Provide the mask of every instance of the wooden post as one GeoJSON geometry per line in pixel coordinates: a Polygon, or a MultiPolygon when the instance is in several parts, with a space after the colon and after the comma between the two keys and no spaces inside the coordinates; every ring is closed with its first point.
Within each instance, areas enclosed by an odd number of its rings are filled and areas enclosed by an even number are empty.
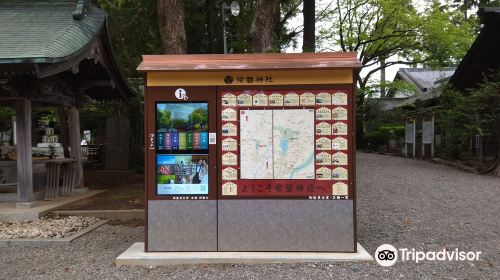
{"type": "Polygon", "coordinates": [[[436,115],[432,114],[432,126],[431,124],[432,130],[431,147],[431,159],[434,158],[435,150],[435,116],[436,115]]]}
{"type": "Polygon", "coordinates": [[[416,127],[416,116],[413,120],[413,145],[412,143],[413,151],[413,158],[417,157],[416,156],[416,127]]]}
{"type": "Polygon", "coordinates": [[[33,193],[32,150],[31,127],[31,100],[24,98],[20,98],[16,100],[16,139],[17,169],[18,195],[18,202],[15,207],[24,208],[32,207],[33,193]]]}
{"type": "Polygon", "coordinates": [[[83,171],[81,155],[81,140],[80,129],[79,112],[77,108],[74,106],[68,110],[68,125],[69,137],[70,151],[71,157],[76,160],[76,166],[77,172],[75,181],[76,188],[81,188],[82,190],[84,186],[83,183],[83,171]]]}
{"type": "Polygon", "coordinates": [[[421,128],[422,126],[422,132],[421,136],[422,134],[421,140],[422,138],[421,149],[421,157],[419,158],[424,159],[425,157],[425,151],[424,134],[424,123],[426,118],[424,114],[421,119],[422,119],[421,124],[422,122],[421,128]]]}

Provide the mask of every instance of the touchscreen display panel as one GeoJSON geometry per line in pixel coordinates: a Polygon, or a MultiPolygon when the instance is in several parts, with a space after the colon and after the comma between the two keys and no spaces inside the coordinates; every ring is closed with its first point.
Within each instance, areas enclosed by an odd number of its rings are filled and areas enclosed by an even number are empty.
{"type": "Polygon", "coordinates": [[[157,155],[157,195],[208,195],[208,155],[157,155]]]}

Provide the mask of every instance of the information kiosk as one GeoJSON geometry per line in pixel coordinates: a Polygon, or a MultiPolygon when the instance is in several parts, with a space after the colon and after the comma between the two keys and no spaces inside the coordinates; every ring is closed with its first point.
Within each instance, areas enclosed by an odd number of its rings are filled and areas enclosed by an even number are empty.
{"type": "Polygon", "coordinates": [[[354,53],[311,53],[303,54],[181,55],[144,56],[138,70],[145,73],[145,101],[144,105],[146,149],[146,251],[267,251],[356,252],[355,131],[355,77],[361,65],[354,53]]]}

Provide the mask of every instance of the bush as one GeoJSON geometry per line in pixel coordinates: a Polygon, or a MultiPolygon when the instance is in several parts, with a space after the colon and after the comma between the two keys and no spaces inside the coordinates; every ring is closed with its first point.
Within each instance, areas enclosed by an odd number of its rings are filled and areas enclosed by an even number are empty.
{"type": "Polygon", "coordinates": [[[386,145],[388,141],[390,138],[390,133],[389,131],[377,130],[378,131],[367,132],[365,135],[365,142],[367,147],[371,149],[375,149],[382,145],[386,145]]]}
{"type": "Polygon", "coordinates": [[[393,134],[395,139],[399,139],[404,137],[405,133],[405,126],[403,125],[391,125],[389,126],[383,126],[379,128],[379,131],[386,132],[384,133],[389,133],[389,135],[393,134]]]}

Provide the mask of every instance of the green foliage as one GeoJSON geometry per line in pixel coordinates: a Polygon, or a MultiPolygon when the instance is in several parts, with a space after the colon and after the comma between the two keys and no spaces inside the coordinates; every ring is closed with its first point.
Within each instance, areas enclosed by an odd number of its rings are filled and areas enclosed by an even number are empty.
{"type": "Polygon", "coordinates": [[[392,136],[393,136],[397,139],[403,138],[405,134],[405,126],[403,125],[385,125],[387,126],[382,126],[378,129],[381,131],[388,133],[392,136]]]}
{"type": "MultiPolygon", "coordinates": [[[[227,37],[228,51],[233,51],[233,53],[242,53],[251,52],[252,49],[250,31],[251,25],[255,11],[255,1],[240,1],[240,14],[235,17],[231,15],[228,15],[229,19],[226,23],[227,25],[227,37]]],[[[214,28],[222,35],[222,22],[214,28]]]]}
{"type": "Polygon", "coordinates": [[[460,154],[460,150],[467,147],[460,147],[464,144],[466,144],[473,133],[478,133],[479,123],[479,113],[472,99],[468,96],[459,91],[449,88],[445,88],[441,97],[442,108],[439,113],[439,117],[437,122],[442,132],[447,134],[446,137],[449,141],[446,146],[450,148],[448,156],[456,157],[460,154]]]}
{"type": "Polygon", "coordinates": [[[156,116],[159,127],[164,128],[170,127],[171,123],[171,112],[167,110],[157,110],[157,116],[156,116]]]}
{"type": "Polygon", "coordinates": [[[172,119],[171,113],[168,109],[162,110],[157,110],[157,121],[160,128],[172,128],[193,129],[195,130],[206,129],[206,125],[208,122],[208,110],[201,108],[196,109],[188,115],[187,119],[172,119]]]}
{"type": "Polygon", "coordinates": [[[418,40],[419,31],[418,29],[422,22],[416,10],[409,1],[399,0],[339,0],[326,9],[321,11],[318,17],[326,19],[319,31],[319,39],[320,45],[318,49],[325,51],[331,50],[342,51],[353,51],[357,52],[363,67],[374,67],[362,78],[358,76],[358,84],[361,89],[365,88],[371,76],[382,68],[399,63],[395,61],[388,61],[385,66],[378,66],[378,61],[394,56],[398,56],[403,60],[410,61],[414,50],[419,48],[420,44],[418,40]]]}
{"type": "Polygon", "coordinates": [[[206,128],[204,127],[208,122],[208,111],[205,109],[199,108],[195,110],[188,116],[188,120],[189,126],[194,127],[195,129],[206,128]]]}
{"type": "Polygon", "coordinates": [[[383,110],[381,100],[376,98],[366,100],[362,117],[365,122],[364,124],[365,132],[362,143],[365,145],[361,146],[370,149],[375,149],[380,145],[385,145],[389,139],[399,140],[404,137],[405,129],[403,122],[403,112],[399,109],[383,110]]]}
{"type": "Polygon", "coordinates": [[[375,149],[379,146],[384,145],[386,145],[388,141],[390,138],[390,133],[387,131],[376,130],[378,131],[367,132],[365,135],[365,139],[366,147],[369,149],[375,149]]]}
{"type": "Polygon", "coordinates": [[[376,82],[372,83],[368,83],[365,88],[360,88],[356,91],[361,94],[367,98],[374,98],[381,97],[379,98],[390,97],[405,97],[414,96],[418,94],[418,90],[415,85],[405,80],[393,80],[395,81],[376,82]],[[385,93],[383,97],[382,88],[385,93]]]}
{"type": "Polygon", "coordinates": [[[463,13],[465,18],[468,18],[468,13],[475,8],[486,7],[496,7],[500,6],[500,0],[452,0],[453,4],[450,4],[451,7],[457,7],[459,11],[463,13]]]}
{"type": "Polygon", "coordinates": [[[445,157],[457,159],[464,159],[469,149],[469,141],[472,136],[476,134],[495,138],[500,143],[500,71],[485,78],[483,83],[465,93],[449,88],[445,88],[441,97],[441,109],[439,112],[438,125],[443,134],[446,145],[443,151],[445,157]]]}
{"type": "MultiPolygon", "coordinates": [[[[112,42],[118,62],[124,75],[129,78],[142,76],[135,69],[140,62],[142,54],[161,54],[161,48],[156,1],[152,0],[97,0],[98,5],[109,13],[109,26],[112,42]]],[[[187,37],[187,52],[192,54],[205,53],[223,53],[221,7],[221,1],[212,0],[208,1],[188,0],[185,3],[185,20],[184,25],[187,37]]],[[[255,1],[240,1],[240,14],[236,17],[229,14],[227,23],[227,35],[228,49],[236,53],[245,53],[251,51],[250,29],[255,10],[255,1]]],[[[275,28],[275,51],[281,51],[290,45],[296,43],[296,36],[300,34],[301,29],[291,30],[287,27],[287,21],[300,12],[299,5],[302,0],[280,0],[281,14],[282,15],[275,28]]]]}
{"type": "Polygon", "coordinates": [[[464,56],[475,38],[477,25],[475,19],[468,19],[464,17],[461,11],[451,9],[447,6],[440,3],[442,1],[434,0],[426,9],[422,16],[423,22],[421,27],[422,45],[422,51],[414,56],[421,60],[425,66],[432,67],[456,66],[464,56]]]}
{"type": "Polygon", "coordinates": [[[12,126],[11,122],[12,118],[15,114],[15,110],[13,108],[9,107],[0,107],[0,129],[3,130],[4,130],[12,126]]]}
{"type": "Polygon", "coordinates": [[[319,11],[318,17],[327,19],[319,30],[319,49],[326,51],[330,50],[343,51],[356,51],[363,67],[370,67],[363,77],[358,76],[357,80],[359,88],[363,89],[367,86],[371,76],[380,70],[389,66],[399,64],[413,65],[424,64],[430,66],[455,66],[469,47],[477,31],[477,21],[464,19],[460,13],[446,5],[442,5],[436,0],[427,5],[423,12],[418,12],[412,1],[402,0],[340,0],[323,10],[319,11]],[[385,65],[380,64],[380,60],[385,60],[385,65]]]}
{"type": "MultiPolygon", "coordinates": [[[[381,126],[374,123],[372,127],[363,128],[373,116],[373,104],[364,104],[369,98],[377,96],[386,97],[384,93],[397,92],[408,95],[413,95],[417,90],[404,85],[385,83],[373,86],[369,84],[372,76],[381,70],[393,65],[401,64],[413,66],[423,65],[430,66],[455,66],[468,49],[477,31],[477,23],[473,20],[468,20],[447,5],[441,5],[436,1],[424,4],[420,1],[398,0],[340,0],[332,2],[325,8],[318,11],[317,17],[322,19],[322,23],[319,27],[318,45],[317,49],[321,51],[346,51],[357,52],[364,71],[356,77],[359,92],[357,96],[357,140],[358,146],[362,147],[362,133],[381,126]],[[416,5],[423,6],[425,10],[416,9],[416,5]]],[[[379,120],[375,116],[375,123],[379,120]]]]}
{"type": "Polygon", "coordinates": [[[92,138],[96,138],[103,137],[106,121],[109,117],[120,115],[120,111],[122,107],[122,104],[117,102],[98,102],[96,103],[87,105],[83,107],[80,111],[80,125],[82,130],[90,130],[92,138]]]}
{"type": "Polygon", "coordinates": [[[302,12],[299,8],[303,1],[304,0],[280,0],[280,12],[281,16],[275,27],[274,48],[276,52],[280,52],[286,49],[291,46],[297,49],[297,36],[303,32],[303,25],[292,29],[287,24],[289,19],[298,16],[302,12]]]}
{"type": "Polygon", "coordinates": [[[108,13],[109,17],[109,28],[112,42],[118,62],[125,77],[139,77],[142,75],[135,70],[141,61],[141,55],[146,54],[156,54],[160,53],[160,38],[158,28],[156,1],[152,0],[98,0],[98,5],[108,13]]]}
{"type": "MultiPolygon", "coordinates": [[[[185,2],[186,13],[185,26],[188,44],[188,53],[223,53],[223,48],[221,6],[221,1],[204,1],[190,0],[185,2]]],[[[228,21],[226,22],[228,51],[235,53],[244,53],[252,51],[250,30],[255,11],[256,1],[239,1],[240,7],[240,14],[237,16],[233,16],[228,12],[228,21]]],[[[280,0],[280,12],[281,16],[277,22],[275,28],[273,51],[278,52],[282,51],[292,44],[296,44],[296,37],[302,32],[301,27],[291,30],[287,25],[287,21],[301,12],[299,8],[302,0],[280,0]]],[[[230,0],[225,3],[230,5],[230,0]]]]}
{"type": "Polygon", "coordinates": [[[370,130],[365,133],[364,138],[365,148],[372,150],[377,150],[378,146],[387,145],[389,140],[393,139],[397,141],[403,138],[405,133],[405,125],[395,124],[393,125],[388,125],[379,127],[373,130],[370,130]]]}

